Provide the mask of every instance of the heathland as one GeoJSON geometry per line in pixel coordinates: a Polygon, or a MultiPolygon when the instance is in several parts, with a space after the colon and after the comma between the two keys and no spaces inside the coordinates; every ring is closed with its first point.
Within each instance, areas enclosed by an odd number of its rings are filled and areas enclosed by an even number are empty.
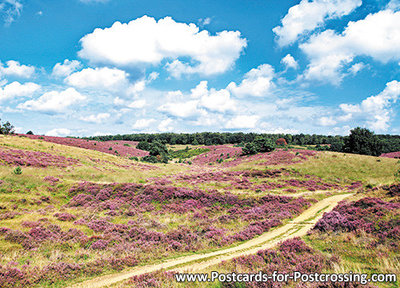
{"type": "MultiPolygon", "coordinates": [[[[371,156],[339,152],[313,150],[309,147],[284,145],[271,148],[266,144],[256,151],[252,151],[257,142],[241,147],[232,144],[212,145],[160,145],[156,142],[147,144],[124,140],[102,141],[29,135],[0,135],[0,287],[68,287],[83,282],[88,287],[111,285],[115,287],[313,287],[298,283],[229,283],[223,282],[178,284],[174,279],[174,271],[266,272],[279,271],[325,272],[400,273],[400,186],[398,182],[400,163],[396,158],[371,156]]],[[[396,287],[400,283],[370,283],[371,286],[396,287]]],[[[350,286],[325,283],[323,287],[358,287],[357,282],[350,286]]]]}

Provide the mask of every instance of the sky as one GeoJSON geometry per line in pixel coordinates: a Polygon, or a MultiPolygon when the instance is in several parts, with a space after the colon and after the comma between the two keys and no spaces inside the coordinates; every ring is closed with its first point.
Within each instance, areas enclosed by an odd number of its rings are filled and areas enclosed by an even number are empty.
{"type": "Polygon", "coordinates": [[[400,134],[399,100],[400,94],[400,0],[229,0],[146,0],[0,0],[0,118],[13,124],[19,134],[31,130],[35,134],[58,136],[91,136],[111,134],[218,131],[222,132],[299,133],[334,135],[347,135],[350,129],[358,126],[367,128],[379,134],[400,134]]]}

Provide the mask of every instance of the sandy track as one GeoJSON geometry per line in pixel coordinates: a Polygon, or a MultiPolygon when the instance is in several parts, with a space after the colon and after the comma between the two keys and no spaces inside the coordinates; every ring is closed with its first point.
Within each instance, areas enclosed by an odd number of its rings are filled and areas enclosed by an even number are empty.
{"type": "Polygon", "coordinates": [[[289,223],[278,228],[272,230],[237,246],[212,252],[191,255],[165,261],[159,264],[149,265],[137,267],[128,271],[103,276],[70,286],[70,288],[89,288],[106,287],[135,276],[157,271],[162,269],[180,272],[187,271],[198,271],[208,267],[240,256],[254,254],[260,250],[270,248],[281,241],[296,237],[304,236],[322,216],[324,212],[330,211],[340,202],[353,194],[341,194],[330,197],[318,202],[305,211],[289,223]]]}

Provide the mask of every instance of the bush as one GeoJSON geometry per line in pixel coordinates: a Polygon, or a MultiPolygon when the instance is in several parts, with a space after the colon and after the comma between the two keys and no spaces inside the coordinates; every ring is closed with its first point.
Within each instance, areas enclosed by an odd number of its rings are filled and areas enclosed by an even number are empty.
{"type": "Polygon", "coordinates": [[[21,175],[22,174],[22,170],[21,167],[17,166],[19,167],[16,167],[13,171],[14,174],[17,175],[21,175]]]}
{"type": "Polygon", "coordinates": [[[278,146],[286,146],[287,144],[286,140],[284,138],[280,138],[276,140],[275,144],[278,146]]]}
{"type": "Polygon", "coordinates": [[[150,155],[143,157],[140,159],[145,162],[153,163],[157,163],[160,161],[157,158],[157,157],[150,155]]]}

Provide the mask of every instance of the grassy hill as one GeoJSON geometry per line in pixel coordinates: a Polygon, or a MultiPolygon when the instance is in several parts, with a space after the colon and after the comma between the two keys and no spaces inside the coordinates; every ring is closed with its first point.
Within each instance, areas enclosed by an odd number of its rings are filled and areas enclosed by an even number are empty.
{"type": "MultiPolygon", "coordinates": [[[[82,148],[54,143],[60,140],[32,139],[22,136],[0,136],[0,287],[63,287],[82,280],[184,255],[233,247],[288,222],[318,201],[332,195],[344,193],[355,193],[352,198],[322,219],[323,223],[305,238],[283,244],[274,250],[263,253],[278,253],[276,259],[295,257],[297,262],[292,268],[307,267],[303,259],[310,258],[323,263],[314,267],[318,271],[400,272],[398,231],[400,210],[398,190],[385,185],[393,184],[400,166],[397,159],[295,149],[286,149],[250,156],[240,156],[240,148],[229,145],[182,147],[175,147],[177,158],[184,156],[186,163],[150,164],[128,159],[130,154],[120,155],[92,150],[93,145],[82,148]],[[297,244],[298,250],[284,251],[297,244]],[[391,233],[383,233],[384,228],[391,233]],[[349,210],[358,212],[352,215],[349,210]]],[[[247,259],[237,260],[210,268],[222,271],[253,271],[272,268],[271,259],[261,255],[257,263],[250,265],[247,259]]],[[[168,273],[158,273],[133,279],[118,285],[152,287],[150,283],[159,283],[156,287],[179,286],[168,273]]],[[[211,287],[234,287],[219,283],[210,283],[211,287]]],[[[384,284],[378,284],[383,287],[396,287],[384,284]]]]}

